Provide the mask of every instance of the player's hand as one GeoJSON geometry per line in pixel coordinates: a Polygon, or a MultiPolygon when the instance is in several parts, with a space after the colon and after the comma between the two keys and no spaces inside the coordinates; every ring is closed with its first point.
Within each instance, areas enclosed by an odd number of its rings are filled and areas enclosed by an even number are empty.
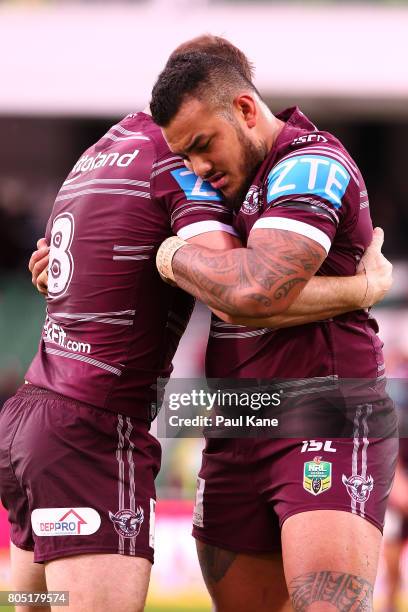
{"type": "Polygon", "coordinates": [[[40,274],[37,279],[37,281],[36,286],[38,291],[42,294],[46,296],[48,295],[48,271],[46,267],[40,274]]]}
{"type": "Polygon", "coordinates": [[[369,307],[382,300],[391,287],[393,282],[393,266],[385,257],[381,251],[384,240],[384,233],[382,229],[378,227],[374,229],[372,241],[363,256],[357,269],[357,273],[366,274],[367,278],[367,290],[363,300],[363,307],[369,307]]]}
{"type": "Polygon", "coordinates": [[[42,238],[37,241],[37,249],[31,256],[28,267],[32,275],[32,282],[39,292],[45,295],[47,294],[47,287],[48,275],[46,271],[49,261],[49,248],[45,239],[46,238],[42,238]]]}

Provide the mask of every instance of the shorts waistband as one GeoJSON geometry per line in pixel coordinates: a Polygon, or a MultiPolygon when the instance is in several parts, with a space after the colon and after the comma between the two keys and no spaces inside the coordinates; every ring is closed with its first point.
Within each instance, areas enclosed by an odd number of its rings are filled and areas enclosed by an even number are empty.
{"type": "Polygon", "coordinates": [[[50,399],[55,399],[76,405],[80,405],[112,414],[123,414],[130,417],[135,420],[150,424],[152,420],[150,416],[150,405],[138,406],[138,414],[131,414],[124,410],[113,411],[108,408],[94,405],[72,397],[67,396],[46,388],[39,387],[27,381],[16,390],[16,395],[22,396],[27,396],[46,397],[50,399]]]}
{"type": "Polygon", "coordinates": [[[58,399],[64,401],[82,405],[94,408],[105,409],[93,405],[62,394],[60,394],[51,390],[37,386],[25,381],[25,383],[18,388],[15,395],[43,396],[47,396],[51,398],[58,399]]]}

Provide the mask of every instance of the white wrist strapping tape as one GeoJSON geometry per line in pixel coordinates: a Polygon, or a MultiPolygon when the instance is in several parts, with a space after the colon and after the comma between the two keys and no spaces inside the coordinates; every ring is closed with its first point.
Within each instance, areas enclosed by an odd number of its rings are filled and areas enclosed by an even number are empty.
{"type": "Polygon", "coordinates": [[[175,279],[172,268],[172,262],[174,255],[180,248],[188,243],[177,236],[173,236],[166,239],[161,245],[156,256],[156,266],[162,277],[169,279],[175,282],[175,279]]]}

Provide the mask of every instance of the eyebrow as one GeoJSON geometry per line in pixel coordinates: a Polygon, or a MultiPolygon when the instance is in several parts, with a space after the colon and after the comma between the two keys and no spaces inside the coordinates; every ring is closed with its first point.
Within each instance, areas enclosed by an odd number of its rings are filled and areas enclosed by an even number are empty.
{"type": "Polygon", "coordinates": [[[196,136],[195,136],[193,140],[188,147],[185,148],[181,154],[181,156],[186,155],[192,151],[199,143],[202,138],[205,138],[205,135],[200,133],[196,136]]]}

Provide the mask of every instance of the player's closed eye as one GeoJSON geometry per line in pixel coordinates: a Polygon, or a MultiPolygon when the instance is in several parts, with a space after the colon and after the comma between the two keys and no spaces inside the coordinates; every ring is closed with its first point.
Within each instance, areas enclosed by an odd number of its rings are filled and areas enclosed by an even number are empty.
{"type": "Polygon", "coordinates": [[[211,139],[210,139],[205,143],[200,145],[195,148],[196,152],[204,152],[208,150],[211,139]]]}

